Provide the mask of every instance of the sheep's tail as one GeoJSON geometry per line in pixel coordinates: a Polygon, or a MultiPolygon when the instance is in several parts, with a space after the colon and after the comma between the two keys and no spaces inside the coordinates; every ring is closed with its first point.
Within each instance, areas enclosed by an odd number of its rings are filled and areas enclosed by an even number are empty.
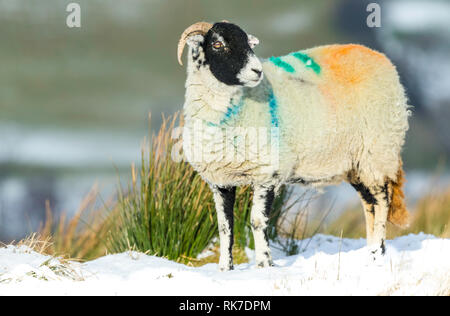
{"type": "Polygon", "coordinates": [[[402,187],[405,181],[404,176],[404,172],[402,166],[402,161],[400,161],[399,167],[396,180],[389,180],[390,182],[392,193],[391,202],[389,208],[388,217],[388,221],[395,225],[400,227],[405,228],[409,226],[409,213],[406,208],[402,187]]]}

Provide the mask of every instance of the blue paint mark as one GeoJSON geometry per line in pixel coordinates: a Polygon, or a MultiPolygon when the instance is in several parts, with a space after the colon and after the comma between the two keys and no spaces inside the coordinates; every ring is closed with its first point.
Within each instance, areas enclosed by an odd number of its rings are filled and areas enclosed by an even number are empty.
{"type": "MultiPolygon", "coordinates": [[[[217,127],[228,123],[231,119],[239,114],[244,104],[244,99],[245,98],[241,97],[238,104],[231,104],[231,106],[227,108],[227,112],[223,115],[225,116],[220,120],[219,125],[212,122],[207,122],[208,126],[217,127]]],[[[270,90],[268,98],[268,102],[271,124],[272,127],[279,127],[278,108],[278,104],[272,89],[270,90]]]]}
{"type": "Polygon", "coordinates": [[[241,97],[238,104],[235,104],[231,103],[223,117],[218,124],[216,124],[212,122],[207,122],[207,126],[217,127],[224,124],[227,124],[229,120],[238,115],[244,103],[244,99],[245,98],[241,97]]]}
{"type": "MultiPolygon", "coordinates": [[[[304,63],[306,67],[311,69],[317,74],[321,73],[321,69],[320,65],[315,62],[313,58],[312,58],[307,55],[300,52],[295,52],[288,55],[295,57],[304,63]]],[[[279,67],[286,71],[286,72],[293,73],[295,72],[295,68],[290,64],[282,59],[282,57],[270,57],[269,60],[271,62],[278,67],[279,67]]]]}
{"type": "Polygon", "coordinates": [[[284,61],[279,57],[273,57],[273,56],[269,58],[269,59],[273,64],[281,68],[287,72],[291,73],[295,72],[295,68],[291,65],[288,63],[284,61]]]}
{"type": "Polygon", "coordinates": [[[271,90],[269,96],[269,109],[271,120],[271,126],[274,127],[279,127],[278,111],[278,107],[277,102],[272,89],[271,90]]]}
{"type": "Polygon", "coordinates": [[[242,97],[238,104],[231,104],[231,106],[227,108],[227,112],[226,112],[224,117],[221,121],[220,124],[226,123],[228,120],[239,113],[243,103],[243,100],[242,97]]]}

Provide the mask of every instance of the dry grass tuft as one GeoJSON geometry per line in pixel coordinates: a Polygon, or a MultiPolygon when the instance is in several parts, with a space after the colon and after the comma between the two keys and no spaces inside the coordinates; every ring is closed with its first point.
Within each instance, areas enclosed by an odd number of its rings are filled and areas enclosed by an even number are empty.
{"type": "MultiPolygon", "coordinates": [[[[450,238],[450,188],[439,192],[432,192],[420,199],[411,213],[411,225],[405,229],[398,228],[393,225],[389,224],[387,237],[390,239],[411,233],[416,234],[422,232],[434,235],[441,238],[450,238]]],[[[365,238],[365,224],[364,217],[360,208],[352,209],[345,212],[335,221],[328,225],[322,232],[325,234],[331,234],[339,237],[339,231],[344,230],[344,237],[351,238],[365,238]]]]}
{"type": "Polygon", "coordinates": [[[38,253],[72,260],[81,261],[94,259],[107,254],[106,241],[111,227],[115,212],[108,210],[107,205],[96,209],[95,205],[98,198],[98,189],[95,185],[81,203],[79,208],[75,215],[69,220],[64,212],[59,219],[55,219],[48,202],[46,206],[47,210],[46,220],[39,231],[16,243],[11,243],[17,246],[26,246],[34,251],[38,253]]]}

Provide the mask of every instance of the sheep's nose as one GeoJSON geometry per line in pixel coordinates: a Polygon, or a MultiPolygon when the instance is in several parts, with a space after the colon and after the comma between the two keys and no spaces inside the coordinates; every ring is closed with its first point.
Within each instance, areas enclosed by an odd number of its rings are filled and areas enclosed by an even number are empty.
{"type": "Polygon", "coordinates": [[[258,69],[252,68],[251,70],[254,72],[260,77],[262,73],[262,71],[258,69]]]}

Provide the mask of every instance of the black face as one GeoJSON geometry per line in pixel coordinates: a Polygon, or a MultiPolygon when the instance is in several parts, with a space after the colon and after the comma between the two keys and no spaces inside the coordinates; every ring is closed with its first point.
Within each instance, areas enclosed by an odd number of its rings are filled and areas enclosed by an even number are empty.
{"type": "Polygon", "coordinates": [[[220,81],[228,85],[240,85],[244,84],[237,76],[246,65],[253,52],[248,42],[248,36],[243,30],[234,24],[221,22],[222,23],[215,23],[205,36],[205,39],[202,45],[205,53],[205,64],[208,64],[213,75],[220,81]]]}

